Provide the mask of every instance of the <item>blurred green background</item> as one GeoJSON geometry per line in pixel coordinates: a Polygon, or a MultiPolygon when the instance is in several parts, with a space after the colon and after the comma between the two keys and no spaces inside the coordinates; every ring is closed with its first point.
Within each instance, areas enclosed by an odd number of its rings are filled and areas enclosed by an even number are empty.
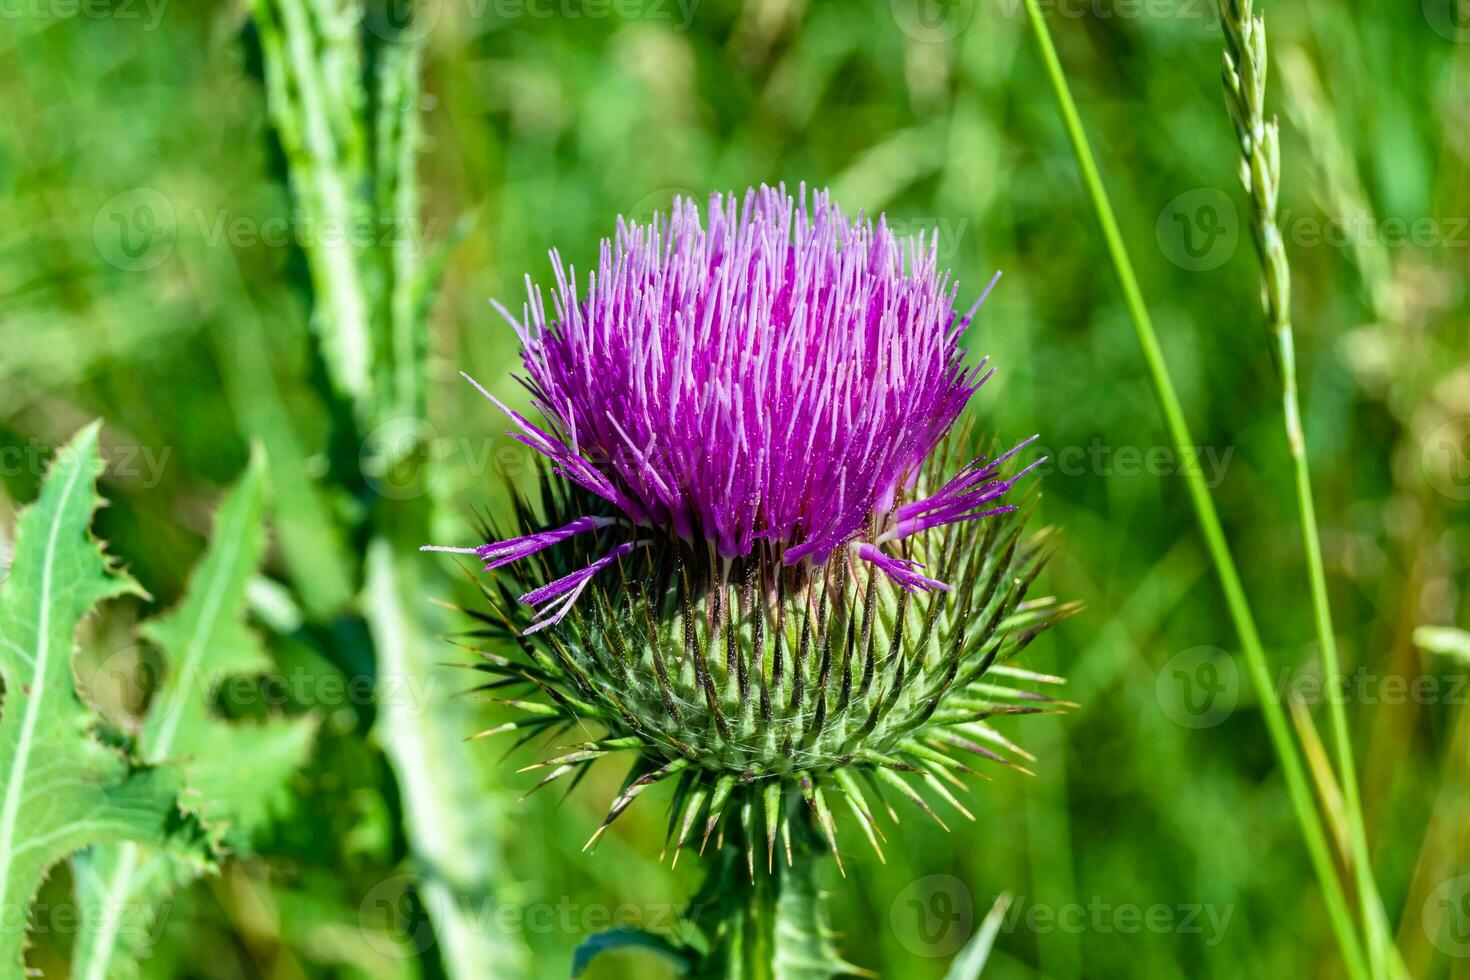
{"type": "MultiPolygon", "coordinates": [[[[645,218],[676,196],[802,180],[909,233],[935,229],[966,304],[997,268],[1006,274],[966,341],[1000,369],[971,409],[1004,442],[1038,431],[1046,451],[1043,515],[1067,534],[1045,588],[1088,609],[1030,647],[1030,666],[1070,677],[1068,715],[1017,719],[1004,730],[1038,756],[1035,779],[1000,769],[973,790],[976,821],[944,834],[908,809],[881,866],[852,839],[844,882],[831,867],[832,921],[847,959],[887,977],[938,977],[999,892],[1016,896],[987,977],[1307,977],[1340,975],[1318,893],[1177,474],[1132,334],[1017,0],[523,0],[419,3],[422,228],[388,228],[418,249],[453,241],[429,322],[427,409],[390,423],[414,431],[416,451],[383,469],[373,442],[324,384],[306,253],[332,233],[292,203],[285,157],[268,118],[260,42],[248,5],[137,0],[14,0],[0,19],[0,528],[35,495],[48,453],[92,417],[105,419],[102,535],[156,600],[114,603],[87,629],[82,657],[108,657],[134,620],[176,601],[205,543],[212,511],[257,437],[268,443],[278,501],[316,499],[360,563],[364,512],[380,527],[426,505],[437,543],[474,544],[473,513],[504,501],[503,477],[529,478],[531,460],[456,372],[462,368],[514,400],[515,341],[486,298],[519,308],[524,274],[545,285],[551,246],[584,270],[619,213],[645,218]]],[[[1406,962],[1416,977],[1470,976],[1470,664],[1418,648],[1417,626],[1466,624],[1470,528],[1470,20],[1456,0],[1368,0],[1350,5],[1271,2],[1271,105],[1283,118],[1283,228],[1291,261],[1308,439],[1376,872],[1406,962]]],[[[1102,165],[1283,690],[1325,721],[1275,382],[1219,73],[1221,31],[1209,0],[1058,0],[1043,6],[1102,165]]],[[[350,685],[375,671],[361,619],[294,610],[282,548],[313,529],[297,508],[255,589],[255,623],[282,669],[278,710],[323,718],[314,753],[255,846],[152,912],[144,975],[220,977],[444,976],[447,971],[403,832],[404,799],[378,745],[409,733],[374,727],[379,708],[350,685]]],[[[624,772],[601,767],[575,793],[530,796],[529,752],[476,741],[462,780],[474,789],[473,848],[495,890],[471,897],[464,917],[527,951],[517,971],[562,977],[585,935],[618,923],[667,928],[700,881],[699,861],[661,862],[662,808],[634,806],[592,856],[579,854],[624,772]]],[[[407,693],[407,725],[457,710],[466,736],[502,717],[460,693],[473,678],[446,665],[407,693]]],[[[41,894],[28,962],[49,976],[67,976],[69,871],[59,868],[41,894]]],[[[474,590],[447,560],[418,565],[429,632],[464,628],[429,599],[474,590]]],[[[589,976],[659,976],[642,953],[599,959],[589,976]]],[[[470,653],[430,637],[429,662],[468,662],[470,653]]]]}

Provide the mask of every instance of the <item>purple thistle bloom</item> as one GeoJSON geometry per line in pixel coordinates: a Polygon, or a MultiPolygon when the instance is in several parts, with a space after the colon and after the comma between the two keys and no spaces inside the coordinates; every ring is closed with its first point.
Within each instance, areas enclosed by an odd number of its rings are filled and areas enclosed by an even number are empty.
{"type": "Polygon", "coordinates": [[[714,194],[703,218],[694,202],[675,200],[672,216],[641,226],[620,219],[614,239],[602,241],[598,265],[583,291],[556,251],[552,316],[527,278],[528,302],[519,320],[497,305],[521,338],[527,386],[547,427],[538,426],[475,385],[516,423],[514,437],[552,462],[557,473],[612,506],[620,518],[585,516],[561,527],[469,549],[434,549],[475,553],[494,569],[585,532],[626,523],[639,535],[583,569],[525,594],[521,601],[543,607],[531,632],[561,620],[594,575],[659,531],[708,542],[725,559],[760,550],[785,564],[824,563],[843,547],[909,590],[947,589],[893,547],[909,535],[1010,510],[998,501],[1016,478],[1002,478],[999,467],[1016,449],[993,460],[976,459],[930,496],[912,500],[922,465],[990,373],[964,364],[958,341],[990,287],[963,318],[953,310],[958,289],[936,265],[937,238],[898,240],[885,222],[849,221],[826,192],[788,194],[783,187],[748,191],[743,200],[714,194]]]}

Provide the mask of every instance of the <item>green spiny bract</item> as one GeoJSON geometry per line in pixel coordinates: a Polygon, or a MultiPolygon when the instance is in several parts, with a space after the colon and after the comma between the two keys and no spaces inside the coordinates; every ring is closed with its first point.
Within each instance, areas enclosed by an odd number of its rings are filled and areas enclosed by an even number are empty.
{"type": "MultiPolygon", "coordinates": [[[[1017,768],[1033,758],[991,725],[996,717],[1053,710],[1066,705],[1037,690],[1062,679],[1017,668],[1012,662],[1039,632],[1072,610],[1072,605],[1026,595],[1051,550],[1049,531],[1027,536],[1026,507],[979,521],[945,525],[906,539],[906,554],[953,586],[953,591],[907,592],[871,565],[840,554],[823,565],[785,565],[769,552],[726,560],[705,544],[666,535],[636,549],[599,577],[557,628],[523,636],[533,618],[515,597],[538,583],[573,571],[628,536],[626,527],[574,538],[506,570],[482,590],[490,609],[471,612],[486,627],[472,636],[504,639],[476,665],[493,679],[480,688],[521,716],[479,734],[519,733],[523,743],[544,735],[561,749],[528,769],[545,774],[532,791],[566,778],[574,786],[596,760],[621,754],[634,757],[627,781],[588,846],[641,794],[656,782],[675,781],[667,838],[676,852],[724,836],[723,823],[740,821],[743,841],[765,841],[764,863],[748,848],[749,871],[791,849],[786,797],[801,796],[835,856],[837,817],[848,811],[881,858],[883,833],[874,816],[890,795],[906,797],[942,824],[946,806],[970,817],[960,797],[975,759],[1017,768]]],[[[517,496],[515,528],[536,528],[595,511],[595,502],[557,476],[543,476],[539,509],[517,496]]]]}

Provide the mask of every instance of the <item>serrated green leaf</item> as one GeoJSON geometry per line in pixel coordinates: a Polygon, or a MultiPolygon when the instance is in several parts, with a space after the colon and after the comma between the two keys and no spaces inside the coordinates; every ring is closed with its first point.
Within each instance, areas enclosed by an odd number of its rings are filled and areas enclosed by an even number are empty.
{"type": "MultiPolygon", "coordinates": [[[[806,869],[788,869],[775,905],[771,975],[778,980],[825,980],[851,971],[851,967],[839,957],[824,917],[822,899],[813,874],[803,873],[806,869]]],[[[812,857],[805,857],[809,867],[816,862],[812,857]]]]}
{"type": "Polygon", "coordinates": [[[127,845],[105,845],[78,861],[77,886],[83,905],[100,910],[93,928],[83,930],[73,950],[73,975],[81,980],[135,976],[139,937],[126,929],[129,919],[206,870],[222,844],[235,853],[247,849],[252,833],[269,819],[272,805],[309,752],[316,725],[315,718],[273,719],[256,723],[235,723],[215,716],[210,704],[217,685],[232,676],[264,673],[273,663],[243,622],[248,590],[264,548],[266,478],[263,454],[258,451],[217,515],[211,542],[178,606],[143,625],[139,633],[163,654],[168,674],[153,698],[137,740],[141,759],[154,764],[175,763],[184,776],[183,808],[197,816],[204,829],[203,836],[173,838],[170,847],[153,849],[127,845]]]}
{"type": "Polygon", "coordinates": [[[81,929],[77,932],[72,957],[73,978],[134,978],[140,975],[139,965],[153,942],[157,940],[169,895],[209,869],[208,851],[197,832],[165,846],[145,846],[132,842],[95,846],[76,855],[71,863],[78,905],[89,912],[81,929]],[[198,846],[190,847],[190,840],[199,841],[198,846]]]}
{"type": "Polygon", "coordinates": [[[669,960],[682,975],[690,969],[690,952],[667,938],[637,928],[616,928],[591,935],[581,942],[574,951],[570,975],[574,980],[582,975],[597,956],[607,952],[625,949],[643,950],[654,953],[669,960]]]}
{"type": "MultiPolygon", "coordinates": [[[[76,632],[80,619],[105,599],[143,592],[130,577],[113,570],[88,528],[99,501],[94,488],[100,467],[97,423],[84,429],[57,455],[36,502],[20,514],[13,565],[8,578],[0,586],[0,671],[4,674],[5,694],[0,710],[0,772],[4,773],[0,802],[0,900],[6,910],[26,909],[50,866],[77,850],[107,840],[161,840],[173,814],[176,784],[172,774],[162,770],[134,771],[120,754],[97,741],[90,732],[97,719],[78,696],[71,667],[76,632]]],[[[21,969],[24,932],[8,925],[0,934],[0,969],[21,969]]]]}
{"type": "Polygon", "coordinates": [[[209,547],[177,608],[144,624],[139,634],[164,654],[170,670],[152,702],[139,742],[141,757],[152,764],[177,759],[185,769],[186,808],[196,812],[213,837],[243,847],[251,831],[268,819],[272,800],[305,759],[317,723],[314,718],[275,719],[254,723],[235,723],[214,715],[210,703],[218,684],[232,676],[259,674],[269,670],[273,662],[244,623],[248,586],[257,569],[265,542],[265,462],[262,452],[253,452],[249,467],[220,510],[209,547]]]}

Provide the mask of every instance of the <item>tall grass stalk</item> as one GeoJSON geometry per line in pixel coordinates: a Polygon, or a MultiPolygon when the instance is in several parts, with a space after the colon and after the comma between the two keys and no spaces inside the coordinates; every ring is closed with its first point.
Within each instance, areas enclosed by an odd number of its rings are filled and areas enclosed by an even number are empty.
{"type": "MultiPolygon", "coordinates": [[[[1329,919],[1350,976],[1362,980],[1370,975],[1314,801],[1305,768],[1283,708],[1276,697],[1262,644],[1205,478],[1197,467],[1186,467],[1183,472],[1189,496],[1243,650],[1249,675],[1260,703],[1269,736],[1281,766],[1289,794],[1310,859],[1320,883],[1329,919]]],[[[1024,0],[1028,17],[1093,209],[1096,213],[1166,426],[1178,452],[1183,456],[1194,443],[1163,357],[1162,351],[1079,115],[1037,0],[1024,0]]]]}
{"type": "MultiPolygon", "coordinates": [[[[1240,176],[1250,199],[1251,226],[1262,269],[1265,312],[1277,355],[1284,424],[1292,463],[1300,529],[1307,565],[1315,631],[1329,684],[1337,684],[1342,677],[1322,557],[1299,403],[1290,302],[1290,268],[1277,218],[1280,177],[1278,122],[1265,116],[1264,99],[1268,66],[1264,17],[1253,12],[1253,0],[1220,0],[1221,20],[1226,46],[1221,65],[1227,103],[1242,154],[1240,176]]],[[[1346,819],[1349,855],[1374,978],[1387,976],[1388,939],[1385,925],[1376,911],[1381,905],[1373,875],[1346,712],[1341,698],[1329,697],[1328,712],[1346,819]]]]}

